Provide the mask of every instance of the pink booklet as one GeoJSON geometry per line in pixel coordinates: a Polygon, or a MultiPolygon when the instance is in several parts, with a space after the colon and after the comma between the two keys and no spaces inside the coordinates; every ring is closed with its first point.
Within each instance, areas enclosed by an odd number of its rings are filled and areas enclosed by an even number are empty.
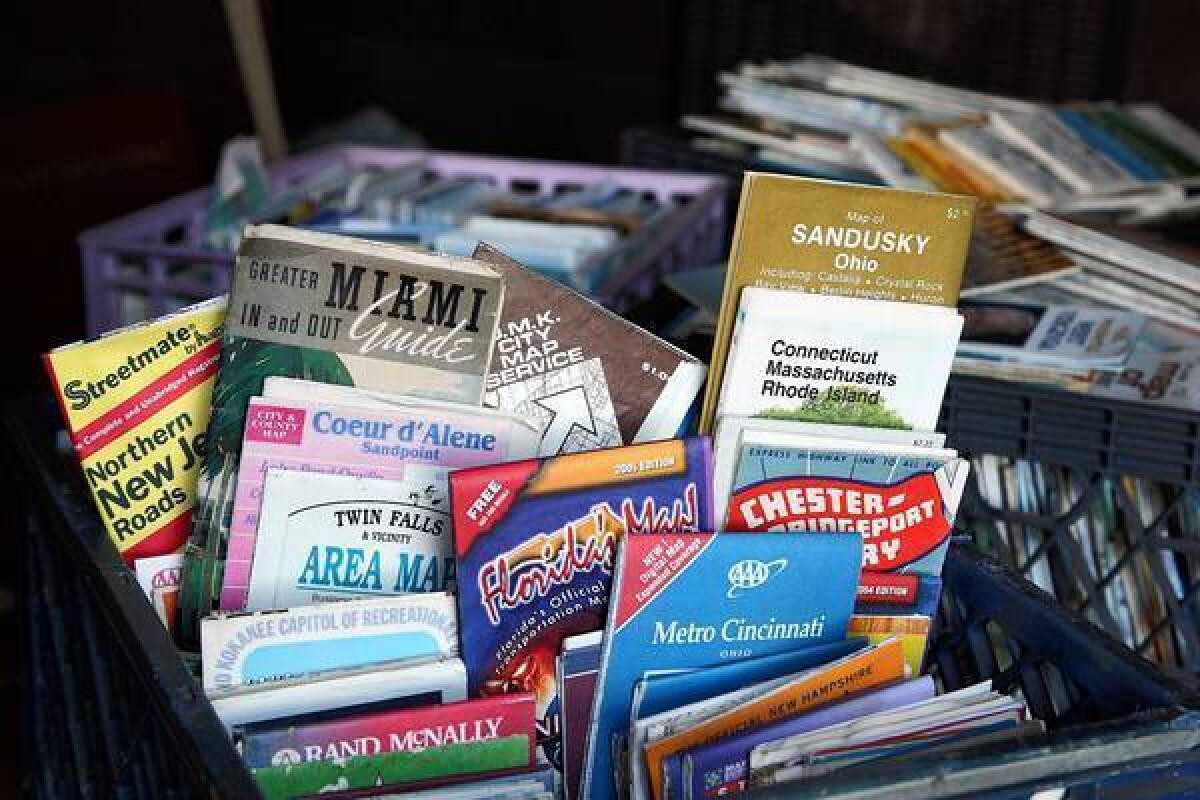
{"type": "Polygon", "coordinates": [[[250,582],[264,481],[268,468],[395,480],[445,481],[449,470],[525,459],[536,455],[540,434],[531,424],[507,413],[447,403],[398,403],[394,405],[365,401],[363,407],[332,401],[314,389],[311,399],[252,397],[247,413],[220,607],[225,612],[245,609],[250,582]]]}

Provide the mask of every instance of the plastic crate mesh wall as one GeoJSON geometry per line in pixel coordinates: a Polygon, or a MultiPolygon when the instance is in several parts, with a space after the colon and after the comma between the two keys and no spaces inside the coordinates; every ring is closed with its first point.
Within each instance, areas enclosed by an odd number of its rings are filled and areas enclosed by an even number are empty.
{"type": "Polygon", "coordinates": [[[1030,585],[1000,561],[990,559],[970,544],[955,543],[943,569],[944,588],[938,618],[927,650],[925,671],[935,676],[947,691],[990,679],[998,691],[1023,695],[1033,716],[1046,722],[1050,729],[1110,720],[1148,709],[1189,704],[1193,692],[1157,672],[1150,664],[1092,626],[1079,613],[1062,607],[1048,594],[1030,585]]]}
{"type": "Polygon", "coordinates": [[[1033,715],[1053,725],[1092,720],[1103,715],[1088,705],[1087,691],[1066,679],[1056,665],[1033,648],[1027,647],[984,611],[973,606],[968,599],[959,596],[951,587],[943,593],[936,629],[931,639],[926,661],[926,671],[935,676],[947,691],[969,686],[984,680],[991,680],[996,690],[1005,693],[1018,693],[1025,698],[1033,715]]]}
{"type": "Polygon", "coordinates": [[[1138,653],[1158,663],[1194,685],[1200,661],[1200,486],[1190,484],[1171,484],[1130,477],[1110,477],[1097,472],[990,454],[973,458],[974,478],[969,487],[960,524],[970,529],[977,544],[1138,653]]]}
{"type": "Polygon", "coordinates": [[[176,740],[147,687],[130,666],[130,655],[123,645],[127,637],[98,610],[99,601],[35,514],[31,514],[23,534],[26,583],[19,595],[26,600],[25,639],[18,647],[25,651],[24,744],[29,756],[32,797],[49,800],[82,798],[154,800],[216,796],[216,790],[191,768],[186,746],[176,740]]]}

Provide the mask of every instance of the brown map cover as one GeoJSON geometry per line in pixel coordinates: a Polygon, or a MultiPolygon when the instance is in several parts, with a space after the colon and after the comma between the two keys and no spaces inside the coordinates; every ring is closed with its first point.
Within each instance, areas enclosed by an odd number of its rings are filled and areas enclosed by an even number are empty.
{"type": "Polygon", "coordinates": [[[1079,267],[1055,245],[1025,232],[1006,216],[986,204],[977,208],[971,244],[961,290],[961,296],[970,296],[1052,280],[1079,271],[1079,267]]]}
{"type": "Polygon", "coordinates": [[[484,405],[505,409],[537,420],[543,430],[541,456],[582,451],[673,437],[702,385],[705,368],[697,360],[560,283],[536,273],[487,244],[480,244],[473,255],[502,274],[507,289],[485,386],[484,405]],[[657,425],[643,429],[655,404],[657,425]]]}

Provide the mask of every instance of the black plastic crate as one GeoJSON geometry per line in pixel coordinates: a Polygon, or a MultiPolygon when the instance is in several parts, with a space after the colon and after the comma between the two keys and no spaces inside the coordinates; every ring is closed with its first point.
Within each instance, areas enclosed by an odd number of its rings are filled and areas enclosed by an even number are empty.
{"type": "Polygon", "coordinates": [[[1111,475],[1131,475],[1172,484],[1200,483],[1200,414],[1177,409],[1153,408],[1130,401],[1109,400],[1046,387],[968,376],[952,375],[944,400],[938,429],[947,432],[951,445],[969,453],[993,453],[1061,464],[1111,475]]]}
{"type": "Polygon", "coordinates": [[[22,661],[22,706],[26,729],[21,741],[26,753],[32,797],[67,799],[258,798],[258,791],[196,680],[102,528],[79,471],[57,451],[54,426],[57,410],[48,404],[9,400],[4,403],[4,466],[9,476],[8,525],[23,569],[15,592],[24,635],[14,648],[22,661]]]}
{"type": "MultiPolygon", "coordinates": [[[[24,738],[34,796],[48,798],[256,797],[255,787],[196,680],[103,531],[71,456],[56,449],[54,407],[24,399],[5,402],[3,432],[8,473],[22,478],[9,482],[11,523],[25,568],[25,582],[18,594],[27,625],[20,645],[27,687],[23,694],[28,730],[24,738]]],[[[930,646],[929,668],[950,689],[990,677],[1002,691],[1021,690],[1033,710],[1051,729],[1086,733],[1093,724],[1134,725],[1139,718],[1126,716],[1152,710],[1165,719],[1197,705],[1192,692],[993,560],[956,541],[947,560],[942,613],[930,646]]]]}
{"type": "Polygon", "coordinates": [[[1160,484],[1149,487],[1161,496],[1154,509],[1138,505],[1138,478],[1116,478],[1091,468],[1058,466],[1028,462],[1024,468],[1050,476],[1057,472],[1078,487],[1077,497],[1054,508],[1027,509],[1006,494],[999,504],[984,498],[977,474],[970,483],[959,516],[959,523],[971,531],[977,544],[1012,566],[1019,573],[1053,592],[1063,604],[1078,611],[1138,653],[1154,660],[1185,683],[1200,685],[1200,550],[1195,509],[1200,506],[1200,487],[1195,484],[1160,484]],[[1095,524],[1095,516],[1107,507],[1112,526],[1102,529],[1095,524]],[[1104,555],[1095,555],[1097,536],[1109,548],[1104,555]]]}

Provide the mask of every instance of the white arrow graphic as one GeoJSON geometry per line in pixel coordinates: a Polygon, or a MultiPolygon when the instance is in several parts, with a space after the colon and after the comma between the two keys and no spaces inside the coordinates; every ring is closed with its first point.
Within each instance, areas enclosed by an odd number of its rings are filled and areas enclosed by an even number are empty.
{"type": "Polygon", "coordinates": [[[552,413],[553,417],[543,433],[541,451],[543,455],[560,453],[568,437],[577,426],[595,436],[596,430],[594,418],[584,390],[581,386],[575,386],[560,392],[535,400],[536,404],[552,413]]]}

